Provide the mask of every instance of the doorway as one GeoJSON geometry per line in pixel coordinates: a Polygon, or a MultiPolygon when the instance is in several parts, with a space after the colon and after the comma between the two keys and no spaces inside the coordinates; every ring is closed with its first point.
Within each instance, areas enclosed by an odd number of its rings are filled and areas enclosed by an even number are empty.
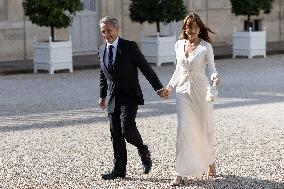
{"type": "Polygon", "coordinates": [[[88,54],[97,53],[98,43],[98,24],[97,1],[95,0],[81,0],[84,6],[84,9],[76,14],[73,18],[73,23],[71,29],[70,27],[71,32],[72,40],[73,53],[78,54],[88,54]]]}

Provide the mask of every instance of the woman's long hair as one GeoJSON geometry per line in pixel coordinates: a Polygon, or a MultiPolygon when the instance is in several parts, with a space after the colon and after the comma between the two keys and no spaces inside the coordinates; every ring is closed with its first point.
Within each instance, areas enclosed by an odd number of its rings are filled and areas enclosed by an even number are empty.
{"type": "Polygon", "coordinates": [[[190,28],[193,22],[196,22],[198,26],[200,29],[200,34],[199,32],[198,37],[209,43],[213,42],[209,35],[209,32],[213,34],[215,34],[212,30],[204,25],[200,17],[195,13],[189,13],[185,18],[183,22],[182,31],[182,32],[179,37],[179,39],[188,39],[188,36],[185,31],[188,27],[190,28]]]}

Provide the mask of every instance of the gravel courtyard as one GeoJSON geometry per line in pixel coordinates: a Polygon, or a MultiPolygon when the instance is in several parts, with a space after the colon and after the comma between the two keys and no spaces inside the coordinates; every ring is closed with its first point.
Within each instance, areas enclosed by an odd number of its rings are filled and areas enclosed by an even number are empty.
{"type": "MultiPolygon", "coordinates": [[[[39,189],[56,188],[90,188],[94,189],[107,188],[131,188],[135,189],[162,188],[170,188],[167,184],[171,181],[175,166],[175,151],[176,129],[175,99],[161,100],[155,93],[148,82],[141,75],[141,82],[146,104],[139,107],[137,118],[137,125],[145,142],[149,145],[152,154],[153,164],[152,171],[147,175],[142,174],[141,162],[136,149],[128,143],[128,155],[127,178],[108,181],[101,180],[100,174],[112,169],[112,148],[110,137],[107,113],[100,110],[97,103],[99,94],[99,70],[84,70],[71,73],[58,73],[51,75],[45,73],[35,74],[23,74],[0,77],[0,188],[35,188],[39,189]]],[[[218,175],[216,178],[204,178],[186,179],[184,184],[177,188],[222,188],[226,189],[237,188],[273,188],[284,189],[284,55],[273,55],[266,58],[242,59],[224,59],[215,61],[221,78],[221,84],[219,92],[219,102],[215,106],[215,141],[216,163],[218,175]]],[[[172,64],[154,68],[164,85],[168,82],[175,68],[172,64]]]]}

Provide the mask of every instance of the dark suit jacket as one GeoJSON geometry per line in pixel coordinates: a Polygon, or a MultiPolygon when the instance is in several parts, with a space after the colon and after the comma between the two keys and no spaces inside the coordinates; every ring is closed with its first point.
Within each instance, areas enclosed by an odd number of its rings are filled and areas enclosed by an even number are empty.
{"type": "Polygon", "coordinates": [[[100,97],[105,99],[107,95],[107,91],[109,91],[109,100],[107,104],[107,111],[110,113],[114,112],[115,102],[119,100],[120,103],[131,103],[140,105],[144,104],[143,94],[139,83],[138,74],[138,68],[143,74],[155,90],[156,91],[163,87],[155,72],[148,63],[135,42],[126,40],[119,38],[118,43],[115,61],[113,71],[109,70],[108,69],[104,62],[104,54],[106,51],[106,43],[99,47],[99,56],[101,68],[100,73],[100,97]]]}

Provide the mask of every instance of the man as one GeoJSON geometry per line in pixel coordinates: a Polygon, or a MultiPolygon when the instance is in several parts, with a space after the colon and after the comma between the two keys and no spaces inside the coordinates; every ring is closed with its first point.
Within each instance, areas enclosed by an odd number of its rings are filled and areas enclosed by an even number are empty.
{"type": "Polygon", "coordinates": [[[125,140],[136,147],[141,158],[143,167],[144,174],[148,174],[152,167],[152,163],[148,146],[144,144],[136,125],[135,119],[137,113],[138,105],[144,105],[144,100],[138,77],[138,68],[143,74],[152,86],[159,96],[164,97],[166,95],[162,85],[156,74],[144,58],[135,42],[122,39],[118,36],[119,28],[117,19],[106,16],[101,19],[99,24],[101,33],[105,41],[103,45],[99,47],[99,55],[101,67],[100,76],[100,97],[99,102],[100,108],[104,109],[107,108],[110,125],[111,136],[114,154],[114,167],[111,172],[102,175],[102,179],[108,180],[120,177],[124,178],[126,174],[127,156],[126,144],[125,140]],[[107,105],[105,101],[107,94],[107,89],[109,92],[109,99],[107,105]]]}

